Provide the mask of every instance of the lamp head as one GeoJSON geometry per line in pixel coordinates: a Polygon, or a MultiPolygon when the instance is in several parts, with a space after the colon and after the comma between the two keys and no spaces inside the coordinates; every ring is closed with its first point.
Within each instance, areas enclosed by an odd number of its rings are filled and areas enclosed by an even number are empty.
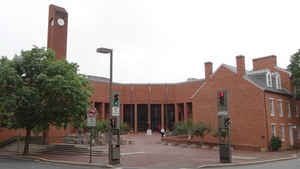
{"type": "Polygon", "coordinates": [[[99,53],[107,54],[108,53],[112,53],[112,49],[105,48],[101,47],[102,48],[97,48],[96,52],[99,53]]]}

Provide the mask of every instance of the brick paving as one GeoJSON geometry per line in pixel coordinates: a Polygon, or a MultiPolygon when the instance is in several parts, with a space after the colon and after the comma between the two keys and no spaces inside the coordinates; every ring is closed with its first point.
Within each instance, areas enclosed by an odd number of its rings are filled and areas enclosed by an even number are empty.
{"type": "MultiPolygon", "coordinates": [[[[161,144],[160,139],[160,134],[155,133],[151,136],[145,136],[145,134],[129,135],[121,136],[125,139],[134,141],[134,144],[121,145],[121,167],[131,167],[154,168],[197,168],[202,165],[209,164],[219,164],[219,154],[218,150],[209,149],[193,148],[186,146],[174,146],[161,144]]],[[[291,155],[296,153],[295,151],[281,152],[255,152],[237,151],[233,151],[233,163],[267,160],[278,158],[290,157],[291,155]]],[[[85,154],[86,155],[64,155],[42,154],[34,154],[36,156],[51,160],[56,160],[73,162],[88,163],[89,161],[89,156],[85,154]]],[[[102,156],[94,156],[92,163],[102,165],[108,164],[107,155],[107,146],[94,146],[93,149],[99,151],[103,151],[104,155],[102,156]]]]}

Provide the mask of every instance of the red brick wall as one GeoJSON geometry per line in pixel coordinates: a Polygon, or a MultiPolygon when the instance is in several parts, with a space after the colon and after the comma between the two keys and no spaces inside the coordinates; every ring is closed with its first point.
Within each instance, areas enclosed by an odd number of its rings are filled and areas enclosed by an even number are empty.
{"type": "Polygon", "coordinates": [[[217,90],[227,90],[228,95],[229,107],[229,112],[232,123],[231,136],[232,144],[240,145],[266,147],[266,140],[261,137],[266,135],[265,130],[264,99],[264,92],[260,89],[251,84],[242,77],[222,66],[214,75],[213,77],[207,80],[205,85],[201,88],[199,92],[193,99],[193,115],[194,121],[201,121],[206,123],[210,123],[214,128],[217,128],[217,90]]]}
{"type": "Polygon", "coordinates": [[[47,48],[50,48],[54,50],[56,54],[56,59],[64,59],[66,58],[67,44],[67,33],[68,19],[68,15],[66,11],[64,9],[54,5],[50,5],[49,8],[48,28],[48,37],[47,48]],[[63,18],[65,23],[64,22],[64,26],[59,26],[57,22],[58,17],[59,18],[63,18]],[[52,27],[50,21],[52,19],[54,20],[54,24],[52,27]]]}
{"type": "Polygon", "coordinates": [[[272,68],[277,65],[276,56],[274,55],[271,56],[263,57],[255,59],[253,59],[253,69],[254,71],[262,69],[271,68],[272,68]]]}

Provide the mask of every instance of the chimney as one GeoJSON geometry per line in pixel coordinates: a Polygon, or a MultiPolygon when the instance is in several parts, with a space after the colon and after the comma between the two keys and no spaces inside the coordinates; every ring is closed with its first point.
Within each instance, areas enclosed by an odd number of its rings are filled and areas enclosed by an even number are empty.
{"type": "Polygon", "coordinates": [[[271,55],[271,56],[262,57],[254,59],[253,60],[253,69],[254,71],[262,69],[266,69],[267,68],[271,69],[276,66],[277,66],[277,59],[275,55],[271,55]]]}
{"type": "Polygon", "coordinates": [[[208,79],[211,74],[212,74],[213,68],[212,62],[205,62],[205,79],[208,79]]]}
{"type": "Polygon", "coordinates": [[[244,75],[245,73],[245,57],[242,55],[238,55],[240,56],[236,56],[236,60],[237,70],[238,75],[244,75]]]}

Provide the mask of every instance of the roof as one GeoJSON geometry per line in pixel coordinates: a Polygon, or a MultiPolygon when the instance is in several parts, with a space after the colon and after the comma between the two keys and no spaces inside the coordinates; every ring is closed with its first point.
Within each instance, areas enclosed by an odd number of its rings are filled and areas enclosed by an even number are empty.
{"type": "MultiPolygon", "coordinates": [[[[244,75],[244,79],[248,80],[249,82],[265,91],[270,92],[286,95],[292,96],[292,94],[288,90],[284,88],[278,89],[276,87],[276,81],[274,75],[272,75],[272,79],[273,83],[272,82],[272,87],[268,87],[267,84],[266,77],[266,73],[271,71],[268,69],[262,69],[264,70],[250,71],[246,71],[246,74],[244,75]]],[[[224,64],[221,65],[223,66],[235,73],[237,73],[237,68],[233,66],[224,64]]],[[[278,67],[275,67],[279,70],[284,71],[289,73],[291,73],[287,71],[278,67]]]]}
{"type": "MultiPolygon", "coordinates": [[[[126,83],[112,82],[115,84],[132,85],[172,85],[188,83],[195,82],[201,82],[205,80],[203,79],[202,79],[191,78],[187,79],[187,81],[172,83],[126,83]]],[[[88,80],[96,82],[100,82],[109,83],[109,79],[104,77],[90,75],[86,75],[86,76],[88,79],[88,80]]]]}
{"type": "Polygon", "coordinates": [[[248,79],[257,85],[265,91],[270,92],[282,94],[292,96],[292,94],[287,89],[283,88],[279,89],[276,87],[276,83],[275,74],[273,74],[271,75],[272,79],[272,85],[271,87],[267,86],[267,83],[266,74],[271,71],[267,69],[262,70],[254,71],[253,71],[246,74],[245,77],[246,75],[248,79]]]}

